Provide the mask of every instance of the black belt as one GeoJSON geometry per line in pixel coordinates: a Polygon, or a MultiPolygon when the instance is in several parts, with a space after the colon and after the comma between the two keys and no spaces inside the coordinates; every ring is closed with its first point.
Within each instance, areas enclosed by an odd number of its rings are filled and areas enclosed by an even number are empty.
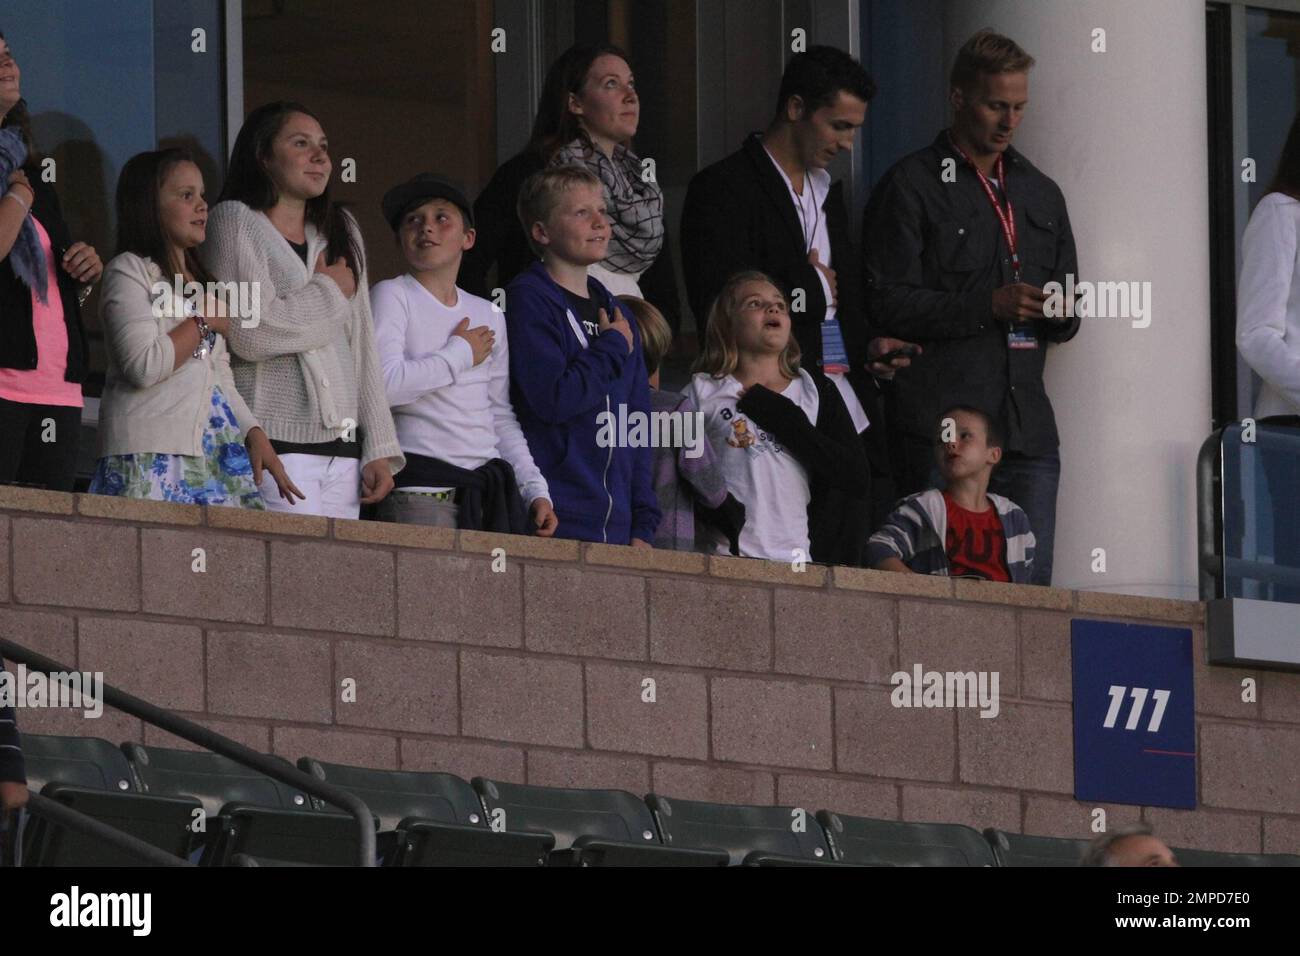
{"type": "Polygon", "coordinates": [[[271,444],[277,454],[302,454],[326,457],[340,457],[360,460],[362,456],[362,446],[359,440],[346,440],[339,438],[329,442],[317,443],[301,443],[272,439],[271,444]]]}

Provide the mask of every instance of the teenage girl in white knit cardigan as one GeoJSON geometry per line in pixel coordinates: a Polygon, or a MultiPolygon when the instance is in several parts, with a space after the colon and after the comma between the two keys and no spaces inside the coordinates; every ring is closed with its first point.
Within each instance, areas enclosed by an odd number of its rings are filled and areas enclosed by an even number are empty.
{"type": "Polygon", "coordinates": [[[211,211],[201,257],[217,281],[251,283],[246,294],[258,304],[250,318],[232,319],[228,335],[234,378],[240,393],[265,430],[303,500],[282,497],[272,479],[263,477],[262,492],[269,509],[350,518],[358,517],[360,505],[381,501],[393,487],[393,475],[405,464],[394,430],[375,346],[362,241],[355,219],[329,201],[331,166],[325,134],[316,118],[302,105],[276,101],[251,112],[237,138],[223,192],[211,211]]]}

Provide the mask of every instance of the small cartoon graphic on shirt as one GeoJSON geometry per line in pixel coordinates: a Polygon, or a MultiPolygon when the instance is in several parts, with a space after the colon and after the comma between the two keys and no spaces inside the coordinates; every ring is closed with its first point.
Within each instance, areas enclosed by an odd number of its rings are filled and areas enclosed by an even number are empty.
{"type": "Polygon", "coordinates": [[[724,424],[718,426],[722,431],[722,436],[715,431],[715,437],[725,437],[726,443],[731,447],[744,450],[750,455],[773,453],[781,454],[785,449],[776,440],[776,436],[752,424],[748,419],[731,408],[722,407],[717,414],[724,424]]]}
{"type": "Polygon", "coordinates": [[[749,450],[751,454],[772,452],[780,454],[784,448],[776,442],[774,435],[760,429],[751,430],[749,422],[743,418],[737,418],[731,422],[732,433],[727,437],[727,443],[732,447],[749,450]]]}
{"type": "Polygon", "coordinates": [[[585,332],[589,338],[595,338],[599,332],[598,323],[589,320],[583,319],[581,323],[585,332]]]}
{"type": "Polygon", "coordinates": [[[739,448],[745,448],[755,445],[757,441],[756,436],[748,430],[748,421],[743,418],[737,418],[731,422],[733,435],[727,438],[728,445],[739,448]]]}

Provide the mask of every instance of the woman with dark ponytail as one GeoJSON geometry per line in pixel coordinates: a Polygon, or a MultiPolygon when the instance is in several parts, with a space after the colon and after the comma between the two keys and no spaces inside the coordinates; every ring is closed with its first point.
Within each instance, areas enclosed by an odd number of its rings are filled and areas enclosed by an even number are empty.
{"type": "MultiPolygon", "coordinates": [[[[374,342],[365,260],[359,228],[352,216],[331,201],[329,184],[332,168],[326,138],[318,119],[301,104],[275,101],[250,113],[236,139],[224,188],[211,212],[201,259],[217,281],[250,284],[238,293],[256,303],[249,317],[231,321],[228,334],[235,384],[279,455],[292,484],[302,491],[305,501],[292,511],[356,519],[361,504],[376,503],[388,494],[404,460],[396,438],[374,342]]],[[[263,474],[262,493],[271,510],[289,510],[296,502],[281,498],[271,476],[263,474]]]]}

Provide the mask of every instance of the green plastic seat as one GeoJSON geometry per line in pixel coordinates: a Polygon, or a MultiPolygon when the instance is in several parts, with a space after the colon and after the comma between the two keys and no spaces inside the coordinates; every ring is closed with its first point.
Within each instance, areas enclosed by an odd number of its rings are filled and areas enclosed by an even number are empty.
{"type": "Polygon", "coordinates": [[[993,850],[998,866],[1010,867],[1078,866],[1088,846],[1088,841],[1084,840],[1035,836],[1010,833],[989,827],[983,832],[993,850]]]}
{"type": "MultiPolygon", "coordinates": [[[[301,770],[360,797],[378,817],[380,831],[377,843],[381,864],[393,866],[507,866],[536,867],[545,862],[554,842],[549,833],[493,832],[478,795],[470,784],[454,774],[438,772],[378,770],[323,762],[304,757],[297,762],[301,770]]],[[[318,809],[328,806],[317,801],[318,809]]]]}
{"type": "Polygon", "coordinates": [[[478,777],[472,783],[491,819],[503,820],[508,828],[550,833],[554,839],[554,850],[547,861],[551,865],[598,866],[719,866],[728,863],[728,857],[723,851],[665,846],[660,840],[652,813],[644,801],[627,791],[554,788],[509,783],[478,777]]]}
{"type": "MultiPolygon", "coordinates": [[[[201,863],[205,865],[228,865],[236,854],[300,863],[345,866],[355,865],[360,849],[355,819],[348,813],[316,810],[305,793],[225,757],[211,752],[149,747],[129,742],[122,747],[140,788],[147,793],[198,798],[204,808],[206,837],[201,863]]],[[[271,758],[291,768],[287,760],[271,758]]]]}
{"type": "MultiPolygon", "coordinates": [[[[27,734],[22,738],[28,788],[182,859],[189,855],[193,844],[191,826],[201,805],[193,797],[142,794],[123,754],[116,745],[99,738],[27,734]]],[[[141,866],[139,858],[95,837],[29,814],[21,836],[23,866],[141,866]]]]}
{"type": "Polygon", "coordinates": [[[901,822],[843,815],[824,810],[818,812],[817,818],[824,828],[836,861],[860,865],[924,867],[946,866],[967,867],[992,867],[997,865],[993,850],[980,832],[964,825],[901,822]]]}
{"type": "Polygon", "coordinates": [[[725,852],[731,865],[782,866],[835,866],[825,834],[813,813],[790,807],[728,805],[668,798],[651,793],[646,798],[665,844],[671,846],[725,852]]]}

